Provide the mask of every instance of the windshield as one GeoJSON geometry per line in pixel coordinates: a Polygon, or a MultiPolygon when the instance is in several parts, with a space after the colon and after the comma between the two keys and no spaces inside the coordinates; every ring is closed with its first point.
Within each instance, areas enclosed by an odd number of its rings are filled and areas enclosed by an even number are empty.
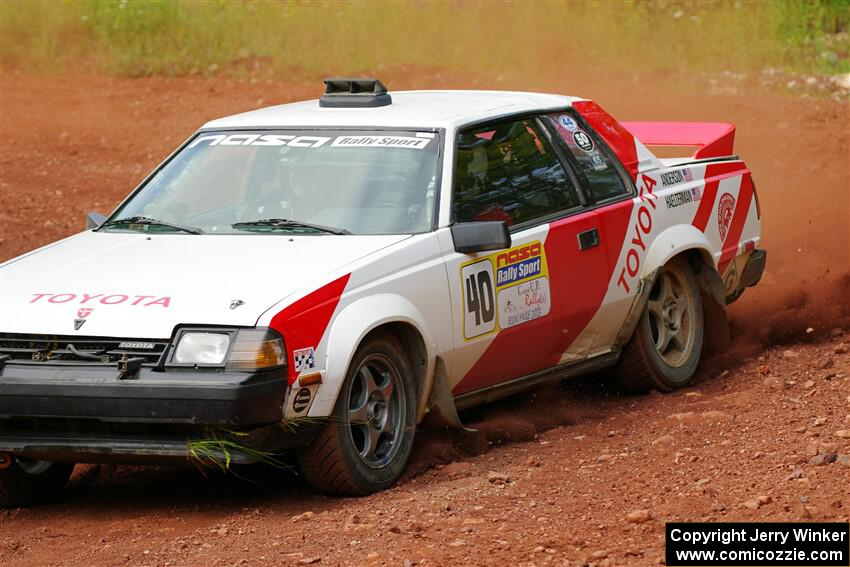
{"type": "Polygon", "coordinates": [[[397,234],[421,233],[431,230],[437,181],[438,138],[436,133],[392,130],[374,131],[285,130],[281,131],[205,132],[198,135],[159,171],[102,226],[109,231],[141,230],[147,232],[171,232],[188,227],[200,233],[397,234]],[[126,221],[141,217],[142,222],[126,221]]]}

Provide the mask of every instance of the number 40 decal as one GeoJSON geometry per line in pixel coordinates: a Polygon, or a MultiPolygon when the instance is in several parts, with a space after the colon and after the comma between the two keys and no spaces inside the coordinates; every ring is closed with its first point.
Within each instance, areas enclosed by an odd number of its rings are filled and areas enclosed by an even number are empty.
{"type": "Polygon", "coordinates": [[[493,280],[493,268],[490,260],[484,260],[462,267],[461,272],[461,279],[463,283],[464,307],[464,337],[470,339],[491,332],[495,329],[495,298],[493,280]]]}

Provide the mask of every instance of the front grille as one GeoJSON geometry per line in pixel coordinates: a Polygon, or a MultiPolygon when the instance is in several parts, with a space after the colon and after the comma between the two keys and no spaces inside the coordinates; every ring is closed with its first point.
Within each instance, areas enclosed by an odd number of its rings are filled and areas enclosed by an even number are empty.
{"type": "Polygon", "coordinates": [[[33,335],[11,334],[0,334],[0,357],[7,356],[9,362],[35,364],[54,363],[65,364],[113,365],[119,360],[131,358],[143,358],[143,366],[158,366],[167,352],[169,340],[155,339],[157,340],[144,339],[33,335]]]}

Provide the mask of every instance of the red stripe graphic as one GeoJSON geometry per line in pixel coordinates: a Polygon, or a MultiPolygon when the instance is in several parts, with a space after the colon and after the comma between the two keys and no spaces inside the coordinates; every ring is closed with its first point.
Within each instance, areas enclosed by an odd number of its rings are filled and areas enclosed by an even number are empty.
{"type": "Polygon", "coordinates": [[[704,233],[714,210],[718,188],[720,180],[737,175],[748,173],[748,171],[742,162],[722,162],[715,164],[710,164],[706,167],[705,178],[705,188],[696,214],[695,214],[692,225],[704,233]]]}
{"type": "Polygon", "coordinates": [[[551,311],[547,316],[500,331],[474,365],[454,389],[455,396],[557,365],[563,354],[587,326],[602,304],[627,235],[634,201],[629,200],[608,206],[602,216],[591,211],[551,223],[544,245],[548,265],[551,290],[551,311]],[[596,227],[603,236],[601,245],[582,251],[578,245],[578,233],[596,227]]]}
{"type": "Polygon", "coordinates": [[[294,350],[313,347],[318,347],[350,277],[350,273],[340,278],[331,282],[296,301],[282,310],[271,319],[270,327],[279,332],[283,336],[287,351],[289,380],[290,385],[296,380],[297,376],[294,365],[294,350]]]}
{"type": "Polygon", "coordinates": [[[737,255],[740,239],[745,225],[753,195],[753,186],[750,175],[744,175],[742,180],[737,202],[734,213],[726,239],[723,245],[721,257],[718,263],[718,271],[723,276],[730,263],[737,255]]]}
{"type": "Polygon", "coordinates": [[[693,226],[702,232],[705,232],[709,220],[714,209],[719,184],[719,180],[715,180],[706,183],[698,209],[693,220],[693,226]]]}

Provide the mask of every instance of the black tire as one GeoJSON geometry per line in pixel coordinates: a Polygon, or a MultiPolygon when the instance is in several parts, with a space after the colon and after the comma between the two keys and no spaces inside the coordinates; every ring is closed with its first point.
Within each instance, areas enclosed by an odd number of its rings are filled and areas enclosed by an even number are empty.
{"type": "Polygon", "coordinates": [[[619,387],[630,393],[640,393],[655,390],[666,392],[688,385],[694,377],[701,358],[704,344],[704,325],[703,308],[699,285],[692,269],[684,257],[677,257],[660,269],[635,332],[624,348],[616,372],[616,379],[619,387]]]}
{"type": "Polygon", "coordinates": [[[0,464],[0,508],[10,508],[25,507],[55,501],[61,496],[64,487],[71,475],[74,465],[70,463],[52,463],[4,455],[0,464]]]}
{"type": "Polygon", "coordinates": [[[391,334],[381,334],[367,339],[355,353],[328,424],[311,445],[298,453],[299,465],[308,483],[316,490],[329,495],[346,496],[362,496],[385,489],[393,485],[403,473],[412,449],[415,433],[416,391],[411,364],[401,344],[391,334]],[[387,394],[389,383],[393,387],[387,394]]]}

